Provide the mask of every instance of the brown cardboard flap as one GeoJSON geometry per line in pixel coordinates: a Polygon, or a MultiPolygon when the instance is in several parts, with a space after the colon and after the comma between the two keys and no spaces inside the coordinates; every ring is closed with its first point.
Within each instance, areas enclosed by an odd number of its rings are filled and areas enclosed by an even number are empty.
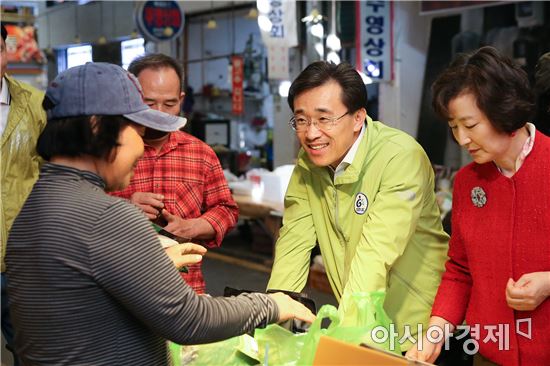
{"type": "Polygon", "coordinates": [[[404,357],[385,351],[366,345],[358,346],[346,343],[327,336],[321,336],[314,360],[313,365],[317,366],[326,365],[354,365],[377,366],[396,366],[401,365],[405,366],[416,365],[433,365],[423,362],[410,360],[404,357]]]}

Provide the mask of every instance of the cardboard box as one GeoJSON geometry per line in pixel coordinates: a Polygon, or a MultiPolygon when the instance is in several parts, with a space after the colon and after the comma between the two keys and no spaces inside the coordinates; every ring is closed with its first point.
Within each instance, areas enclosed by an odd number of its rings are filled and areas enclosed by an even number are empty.
{"type": "Polygon", "coordinates": [[[321,336],[313,363],[314,366],[329,365],[352,365],[375,366],[424,365],[429,366],[433,365],[424,362],[414,361],[398,355],[371,347],[367,346],[358,346],[350,344],[325,336],[321,336]]]}

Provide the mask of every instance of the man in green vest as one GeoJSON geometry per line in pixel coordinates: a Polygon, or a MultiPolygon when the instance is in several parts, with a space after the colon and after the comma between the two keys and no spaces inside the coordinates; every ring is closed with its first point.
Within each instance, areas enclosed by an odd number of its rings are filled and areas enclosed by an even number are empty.
{"type": "MultiPolygon", "coordinates": [[[[46,123],[46,115],[42,108],[43,93],[29,85],[16,80],[6,74],[7,64],[7,54],[6,45],[7,31],[2,23],[1,27],[0,62],[0,134],[1,138],[0,165],[1,182],[0,217],[1,271],[1,327],[8,349],[12,350],[13,330],[9,316],[4,257],[6,249],[7,236],[15,218],[19,212],[38,176],[41,160],[36,152],[36,142],[46,123]]],[[[19,364],[14,354],[15,365],[19,364]]]]}
{"type": "MultiPolygon", "coordinates": [[[[302,146],[286,195],[283,225],[276,246],[274,264],[268,288],[301,292],[307,282],[311,251],[318,242],[331,287],[338,301],[349,293],[382,291],[386,293],[384,308],[393,321],[400,339],[408,327],[413,338],[417,339],[418,324],[427,325],[433,300],[443,271],[447,253],[448,237],[443,230],[434,191],[434,174],[429,160],[421,146],[411,137],[403,132],[373,120],[366,115],[367,92],[360,75],[348,64],[337,65],[320,60],[308,66],[296,79],[289,90],[288,103],[294,115],[289,122],[302,146]]],[[[404,340],[400,346],[402,352],[411,347],[411,340],[404,340]]]]}

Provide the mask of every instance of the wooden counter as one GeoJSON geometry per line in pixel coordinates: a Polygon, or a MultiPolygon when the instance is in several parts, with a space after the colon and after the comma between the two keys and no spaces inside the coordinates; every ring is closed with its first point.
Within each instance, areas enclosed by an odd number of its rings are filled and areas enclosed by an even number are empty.
{"type": "Polygon", "coordinates": [[[279,230],[282,224],[282,219],[284,208],[284,204],[279,202],[261,201],[254,200],[249,196],[239,195],[233,194],[233,198],[239,207],[239,218],[253,221],[259,224],[262,229],[271,237],[271,248],[257,246],[252,242],[252,248],[257,251],[274,253],[274,247],[279,235],[279,230]]]}
{"type": "Polygon", "coordinates": [[[245,217],[254,219],[259,218],[263,218],[269,216],[274,216],[281,217],[284,210],[284,204],[279,202],[272,202],[263,200],[259,201],[253,200],[251,196],[237,195],[234,194],[233,197],[239,207],[239,215],[245,217]]]}

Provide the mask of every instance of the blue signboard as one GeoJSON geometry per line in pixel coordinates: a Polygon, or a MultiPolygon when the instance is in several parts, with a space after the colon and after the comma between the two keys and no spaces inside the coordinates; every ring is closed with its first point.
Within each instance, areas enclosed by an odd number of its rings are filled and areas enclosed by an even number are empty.
{"type": "Polygon", "coordinates": [[[147,1],[140,4],[136,10],[136,22],[141,33],[146,39],[157,42],[169,40],[179,36],[182,33],[184,25],[184,14],[183,9],[179,3],[175,1],[147,1]]]}
{"type": "Polygon", "coordinates": [[[389,81],[393,79],[393,3],[386,1],[358,1],[356,5],[356,67],[375,82],[380,81],[389,81]]]}

